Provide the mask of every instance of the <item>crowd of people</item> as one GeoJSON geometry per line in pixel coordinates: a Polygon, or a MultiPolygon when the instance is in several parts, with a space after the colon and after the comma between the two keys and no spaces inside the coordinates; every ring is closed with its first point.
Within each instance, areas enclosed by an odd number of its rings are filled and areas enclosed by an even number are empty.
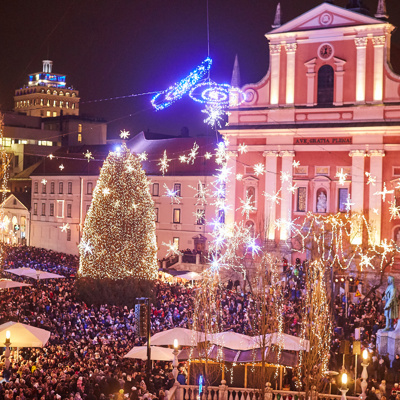
{"type": "MultiPolygon", "coordinates": [[[[135,335],[135,314],[132,308],[104,305],[98,307],[89,305],[77,300],[74,295],[74,284],[78,266],[78,258],[42,249],[21,246],[9,248],[4,268],[30,267],[64,275],[65,279],[34,282],[30,287],[0,292],[0,324],[9,321],[15,321],[46,329],[51,332],[49,343],[43,349],[27,348],[12,353],[10,370],[4,370],[4,357],[0,365],[4,380],[0,385],[0,399],[14,400],[37,399],[51,400],[62,399],[81,399],[95,400],[112,398],[157,398],[164,400],[165,393],[174,383],[171,362],[155,363],[150,377],[145,374],[145,366],[141,361],[123,358],[134,345],[144,345],[144,340],[135,335]]],[[[372,356],[369,371],[377,390],[381,380],[400,380],[400,359],[390,364],[387,359],[379,358],[374,347],[374,339],[383,322],[381,301],[375,296],[360,305],[338,296],[336,300],[335,326],[342,328],[334,331],[330,368],[337,371],[342,367],[341,341],[348,339],[351,347],[358,328],[362,344],[369,348],[372,356]]],[[[175,327],[189,328],[193,320],[195,293],[196,288],[181,284],[172,284],[156,281],[156,299],[151,309],[151,334],[175,327]]],[[[221,306],[225,329],[250,335],[254,333],[248,310],[253,306],[251,296],[236,283],[229,280],[221,297],[221,306]]],[[[284,263],[283,287],[286,299],[284,312],[287,332],[296,336],[300,330],[301,316],[301,299],[304,294],[304,265],[298,261],[292,267],[284,263]]],[[[345,362],[346,370],[352,371],[352,358],[348,356],[345,362]]],[[[185,382],[184,373],[179,373],[178,382],[185,382]]],[[[23,279],[13,276],[14,280],[23,279]]]]}

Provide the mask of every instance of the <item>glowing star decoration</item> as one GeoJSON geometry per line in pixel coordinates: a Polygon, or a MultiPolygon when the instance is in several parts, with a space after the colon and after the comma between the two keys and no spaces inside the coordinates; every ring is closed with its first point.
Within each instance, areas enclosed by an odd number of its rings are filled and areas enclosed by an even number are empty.
{"type": "Polygon", "coordinates": [[[386,183],[384,183],[383,186],[384,187],[382,191],[378,192],[375,192],[374,195],[382,195],[382,200],[384,203],[386,199],[386,195],[389,194],[393,194],[394,192],[394,190],[387,190],[386,185],[386,183]]]}
{"type": "Polygon", "coordinates": [[[350,196],[349,194],[345,203],[343,203],[347,212],[350,212],[351,211],[351,207],[356,204],[354,203],[352,203],[350,197],[350,196]]]}
{"type": "Polygon", "coordinates": [[[171,204],[174,204],[175,202],[178,204],[180,204],[181,197],[178,195],[178,191],[167,188],[169,187],[164,183],[164,188],[166,191],[166,192],[165,196],[170,198],[171,200],[171,204]]]}
{"type": "Polygon", "coordinates": [[[193,146],[187,158],[187,164],[191,164],[190,163],[193,165],[196,158],[198,154],[198,151],[199,147],[195,141],[193,145],[193,146]]]}
{"type": "Polygon", "coordinates": [[[87,157],[87,159],[89,163],[91,159],[94,159],[94,157],[93,157],[91,152],[88,149],[85,154],[84,152],[83,154],[86,159],[87,157]]]}
{"type": "Polygon", "coordinates": [[[104,188],[102,192],[104,196],[105,195],[109,195],[110,193],[110,189],[108,188],[104,188]]]}
{"type": "Polygon", "coordinates": [[[343,168],[341,168],[341,170],[336,173],[335,177],[339,178],[339,184],[343,186],[345,184],[346,180],[348,174],[343,171],[343,168]]]}
{"type": "Polygon", "coordinates": [[[211,67],[212,63],[212,59],[208,57],[185,78],[171,86],[168,89],[157,94],[152,98],[151,102],[153,106],[157,111],[162,110],[170,106],[174,102],[178,100],[188,92],[192,88],[202,79],[206,76],[211,67]]]}
{"type": "Polygon", "coordinates": [[[61,171],[65,169],[63,168],[65,168],[63,164],[61,164],[60,163],[59,168],[61,171]]]}
{"type": "Polygon", "coordinates": [[[169,163],[171,160],[172,159],[168,159],[167,156],[166,150],[164,150],[164,152],[163,157],[162,157],[157,165],[161,166],[160,167],[160,172],[162,172],[163,177],[168,170],[169,164],[169,163]]]}
{"type": "Polygon", "coordinates": [[[44,177],[41,181],[41,183],[45,186],[47,183],[47,181],[44,177]]]}
{"type": "Polygon", "coordinates": [[[166,256],[167,257],[174,255],[178,255],[178,256],[182,254],[179,250],[178,248],[178,244],[177,243],[173,243],[169,242],[169,243],[162,242],[162,246],[163,245],[167,247],[167,251],[166,256]]]}
{"type": "Polygon", "coordinates": [[[54,155],[53,154],[49,154],[48,157],[51,161],[54,157],[54,155]]]}
{"type": "Polygon", "coordinates": [[[372,176],[369,172],[365,172],[366,177],[368,178],[367,181],[367,185],[371,185],[369,184],[375,185],[376,181],[376,177],[372,176]]]}
{"type": "Polygon", "coordinates": [[[293,161],[293,168],[298,168],[300,166],[300,162],[298,161],[293,161]]]}
{"type": "Polygon", "coordinates": [[[294,194],[297,188],[296,184],[293,185],[287,188],[287,190],[293,194],[294,194]]]}
{"type": "Polygon", "coordinates": [[[204,155],[204,158],[207,160],[211,159],[212,155],[210,152],[206,152],[204,155]]]}
{"type": "Polygon", "coordinates": [[[238,146],[238,151],[242,154],[247,153],[248,149],[248,146],[245,144],[243,143],[238,146]]]}
{"type": "Polygon", "coordinates": [[[280,179],[282,183],[287,182],[289,182],[291,178],[291,174],[288,172],[281,171],[281,174],[280,179]]]}
{"type": "Polygon", "coordinates": [[[238,210],[236,211],[241,210],[241,214],[246,216],[246,219],[249,219],[249,214],[252,213],[256,212],[255,202],[252,199],[253,196],[248,197],[246,196],[247,197],[243,200],[244,199],[240,199],[242,206],[237,209],[238,210]]]}
{"type": "Polygon", "coordinates": [[[396,219],[400,218],[400,206],[396,206],[396,202],[395,200],[391,202],[389,202],[389,212],[391,217],[390,220],[396,219]]]}
{"type": "Polygon", "coordinates": [[[204,110],[200,111],[203,113],[208,114],[207,118],[205,118],[203,122],[208,124],[211,126],[216,126],[221,127],[221,122],[223,121],[224,111],[224,110],[220,105],[216,104],[207,104],[204,110]]]}
{"type": "Polygon", "coordinates": [[[90,240],[86,241],[88,242],[81,241],[80,246],[83,251],[85,256],[88,254],[86,253],[92,254],[93,252],[93,248],[90,244],[90,240]]]}
{"type": "Polygon", "coordinates": [[[243,174],[236,174],[236,180],[241,181],[243,178],[243,174]]]}
{"type": "Polygon", "coordinates": [[[129,131],[123,130],[122,130],[120,134],[120,138],[125,140],[129,138],[130,134],[129,131]]]}
{"type": "Polygon", "coordinates": [[[146,161],[148,159],[148,155],[146,151],[143,152],[138,154],[138,157],[140,161],[146,161]]]}
{"type": "Polygon", "coordinates": [[[70,230],[70,226],[67,222],[66,224],[64,224],[60,227],[61,231],[62,232],[66,232],[69,228],[70,230]]]}
{"type": "Polygon", "coordinates": [[[373,260],[374,256],[370,257],[367,256],[369,255],[362,255],[361,258],[359,265],[362,271],[363,267],[369,267],[373,269],[375,268],[371,262],[373,260]]]}
{"type": "Polygon", "coordinates": [[[203,223],[205,218],[205,211],[200,209],[199,210],[195,210],[197,211],[192,214],[194,215],[196,220],[196,224],[203,223]]]}
{"type": "Polygon", "coordinates": [[[254,165],[253,170],[254,168],[254,172],[256,176],[263,175],[265,171],[264,169],[264,165],[261,163],[257,163],[259,164],[254,165]]]}
{"type": "Polygon", "coordinates": [[[283,199],[280,197],[279,196],[281,189],[279,189],[278,192],[274,192],[271,194],[264,192],[263,194],[266,198],[267,200],[271,201],[271,203],[279,204],[279,201],[283,199]]]}

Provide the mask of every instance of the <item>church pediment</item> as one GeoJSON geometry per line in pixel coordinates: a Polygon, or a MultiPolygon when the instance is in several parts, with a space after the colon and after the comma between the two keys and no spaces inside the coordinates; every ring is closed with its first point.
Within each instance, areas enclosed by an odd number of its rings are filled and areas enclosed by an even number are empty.
{"type": "Polygon", "coordinates": [[[341,27],[347,26],[370,25],[382,24],[384,22],[378,19],[364,15],[327,3],[323,3],[289,22],[269,32],[267,35],[291,32],[319,29],[341,27]]]}

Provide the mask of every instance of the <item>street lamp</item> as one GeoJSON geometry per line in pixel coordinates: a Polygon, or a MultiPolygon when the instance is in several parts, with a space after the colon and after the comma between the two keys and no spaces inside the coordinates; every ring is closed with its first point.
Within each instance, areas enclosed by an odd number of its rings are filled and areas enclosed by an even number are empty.
{"type": "Polygon", "coordinates": [[[175,381],[177,381],[178,371],[177,366],[178,368],[178,340],[176,339],[174,339],[174,345],[173,343],[174,348],[173,355],[174,355],[173,366],[173,374],[175,381]]]}
{"type": "Polygon", "coordinates": [[[10,364],[10,358],[9,360],[10,354],[10,349],[11,345],[10,336],[10,332],[8,329],[6,332],[6,340],[4,344],[6,348],[5,353],[5,369],[7,369],[8,371],[10,364]]]}
{"type": "Polygon", "coordinates": [[[368,363],[368,353],[367,349],[364,349],[362,355],[363,361],[361,365],[363,366],[363,370],[361,376],[362,380],[361,385],[362,394],[358,397],[362,400],[366,400],[366,392],[368,375],[367,371],[368,363]]]}
{"type": "Polygon", "coordinates": [[[342,379],[342,386],[340,390],[342,394],[341,399],[342,400],[346,400],[346,394],[348,390],[347,385],[347,378],[348,378],[346,373],[343,373],[342,376],[341,381],[342,379]]]}

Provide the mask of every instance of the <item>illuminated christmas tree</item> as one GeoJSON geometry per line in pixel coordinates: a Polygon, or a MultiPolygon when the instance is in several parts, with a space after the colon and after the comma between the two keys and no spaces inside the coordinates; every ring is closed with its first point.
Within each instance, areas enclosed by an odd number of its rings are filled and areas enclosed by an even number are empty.
{"type": "Polygon", "coordinates": [[[138,158],[123,144],[117,152],[110,152],[102,167],[96,187],[94,191],[91,205],[85,220],[83,235],[79,246],[80,256],[79,278],[106,282],[117,281],[119,288],[123,286],[121,281],[130,278],[140,281],[152,281],[156,279],[158,268],[156,256],[157,248],[156,244],[154,204],[149,191],[149,185],[144,171],[138,158]]]}

